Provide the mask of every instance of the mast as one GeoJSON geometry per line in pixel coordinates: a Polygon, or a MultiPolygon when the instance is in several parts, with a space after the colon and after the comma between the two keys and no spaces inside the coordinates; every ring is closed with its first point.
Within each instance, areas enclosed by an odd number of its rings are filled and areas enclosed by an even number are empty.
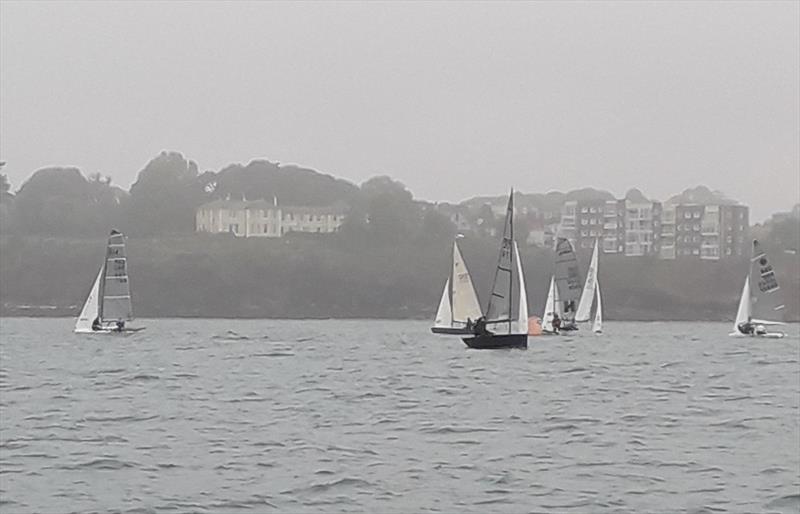
{"type": "Polygon", "coordinates": [[[455,268],[454,264],[456,256],[457,248],[457,243],[458,242],[454,241],[451,263],[450,268],[450,276],[447,288],[446,289],[449,296],[449,300],[451,315],[451,325],[452,323],[452,314],[454,305],[455,283],[456,278],[455,273],[455,268]]]}
{"type": "MultiPolygon", "coordinates": [[[[510,236],[511,246],[514,246],[514,241],[513,222],[514,214],[513,197],[514,191],[512,186],[510,194],[507,214],[509,217],[510,236]]],[[[509,335],[512,331],[513,296],[513,277],[510,277],[509,284],[509,292],[508,323],[509,335]]],[[[511,251],[510,269],[514,270],[514,257],[516,252],[511,251]]],[[[509,272],[513,275],[513,270],[509,272]]]]}
{"type": "Polygon", "coordinates": [[[504,222],[500,249],[492,287],[492,291],[486,313],[487,323],[508,324],[510,330],[511,300],[513,271],[512,267],[513,257],[512,231],[513,195],[509,200],[504,222]]]}
{"type": "Polygon", "coordinates": [[[100,283],[99,288],[98,303],[97,318],[102,322],[103,318],[104,296],[106,276],[107,262],[107,254],[104,258],[103,264],[101,270],[100,283]]]}

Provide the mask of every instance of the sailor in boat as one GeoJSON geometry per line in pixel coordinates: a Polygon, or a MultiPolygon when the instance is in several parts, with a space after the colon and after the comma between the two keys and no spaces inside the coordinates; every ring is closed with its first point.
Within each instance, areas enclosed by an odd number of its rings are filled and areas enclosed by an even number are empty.
{"type": "Polygon", "coordinates": [[[751,322],[747,321],[748,322],[744,322],[740,323],[737,327],[740,333],[744,335],[751,335],[755,332],[755,328],[751,322]]]}
{"type": "Polygon", "coordinates": [[[477,319],[474,325],[473,330],[474,333],[479,336],[487,336],[493,334],[486,327],[486,321],[485,317],[481,316],[481,317],[477,319]]]}
{"type": "Polygon", "coordinates": [[[561,319],[558,315],[557,313],[553,313],[553,318],[552,325],[554,334],[555,333],[559,333],[561,328],[561,323],[562,323],[561,319]]]}
{"type": "Polygon", "coordinates": [[[120,320],[116,322],[116,326],[115,331],[119,332],[123,332],[124,331],[125,323],[123,320],[120,320]]]}
{"type": "Polygon", "coordinates": [[[101,323],[99,317],[96,317],[93,321],[91,327],[93,331],[98,331],[102,329],[101,323]]]}
{"type": "Polygon", "coordinates": [[[763,325],[757,325],[755,328],[755,334],[758,335],[763,335],[767,334],[767,331],[765,326],[763,325]]]}
{"type": "Polygon", "coordinates": [[[466,330],[468,331],[472,331],[473,327],[473,323],[471,319],[472,318],[467,317],[466,324],[466,330]]]}

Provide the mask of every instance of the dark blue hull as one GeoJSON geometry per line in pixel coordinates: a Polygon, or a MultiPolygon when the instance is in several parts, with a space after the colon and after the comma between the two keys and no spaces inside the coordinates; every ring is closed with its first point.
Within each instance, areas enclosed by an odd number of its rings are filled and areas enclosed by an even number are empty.
{"type": "Polygon", "coordinates": [[[527,348],[528,334],[511,334],[509,335],[483,335],[467,338],[463,338],[464,343],[469,347],[475,349],[492,349],[515,348],[527,348]]]}

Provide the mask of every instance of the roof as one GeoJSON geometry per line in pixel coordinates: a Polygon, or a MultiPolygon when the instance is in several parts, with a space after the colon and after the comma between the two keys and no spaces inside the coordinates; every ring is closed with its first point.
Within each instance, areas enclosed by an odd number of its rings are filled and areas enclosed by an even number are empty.
{"type": "Polygon", "coordinates": [[[218,199],[201,205],[196,209],[227,209],[232,210],[261,209],[266,210],[273,209],[296,214],[344,214],[347,209],[347,205],[340,203],[328,206],[287,206],[275,205],[273,201],[268,201],[263,199],[255,200],[238,200],[218,199]]]}

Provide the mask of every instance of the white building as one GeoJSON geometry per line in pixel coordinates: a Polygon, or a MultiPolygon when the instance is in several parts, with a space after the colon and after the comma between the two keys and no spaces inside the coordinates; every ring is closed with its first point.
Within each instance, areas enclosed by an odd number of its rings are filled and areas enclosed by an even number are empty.
{"type": "Polygon", "coordinates": [[[660,204],[656,202],[625,199],[625,256],[644,256],[654,254],[657,247],[657,240],[660,235],[660,204]]]}
{"type": "Polygon", "coordinates": [[[216,200],[200,206],[196,211],[196,232],[215,233],[230,233],[242,237],[281,237],[290,232],[325,233],[337,232],[345,217],[345,206],[315,207],[280,206],[275,202],[262,201],[228,200],[216,200]]]}

